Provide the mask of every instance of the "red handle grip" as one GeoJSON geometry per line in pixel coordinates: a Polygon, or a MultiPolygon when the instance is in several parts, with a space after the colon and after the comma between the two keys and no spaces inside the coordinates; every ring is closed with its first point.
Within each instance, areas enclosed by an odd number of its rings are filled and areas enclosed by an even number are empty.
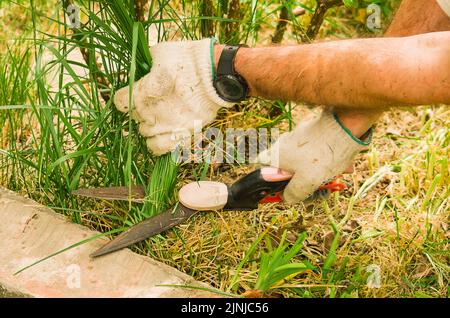
{"type": "MultiPolygon", "coordinates": [[[[317,190],[314,193],[314,194],[310,197],[315,198],[323,192],[325,191],[329,191],[329,193],[332,193],[346,189],[347,187],[346,185],[335,180],[333,180],[322,186],[317,190]]],[[[282,191],[271,194],[263,198],[260,202],[261,204],[268,203],[277,203],[283,201],[282,195],[282,191]]],[[[277,178],[276,173],[272,174],[273,181],[274,180],[279,180],[279,178],[286,177],[287,173],[279,169],[277,169],[283,173],[283,175],[280,174],[277,178]]],[[[264,179],[268,181],[265,176],[264,175],[264,179]]],[[[284,179],[284,180],[288,180],[289,178],[288,179],[284,179]]]]}

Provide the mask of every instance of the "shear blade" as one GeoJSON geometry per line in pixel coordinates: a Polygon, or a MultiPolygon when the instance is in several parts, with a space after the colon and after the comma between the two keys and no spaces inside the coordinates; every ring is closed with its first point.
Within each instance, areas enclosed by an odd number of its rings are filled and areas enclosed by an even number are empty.
{"type": "Polygon", "coordinates": [[[73,194],[80,196],[89,197],[98,199],[111,200],[119,200],[130,201],[139,203],[143,203],[145,198],[145,190],[143,186],[139,185],[135,185],[130,187],[116,187],[94,188],[84,188],[72,191],[72,195],[73,194]]]}
{"type": "Polygon", "coordinates": [[[164,212],[141,222],[133,226],[99,249],[90,255],[92,258],[104,255],[124,248],[158,234],[183,222],[199,211],[190,209],[184,206],[180,202],[175,206],[170,208],[164,212]]]}

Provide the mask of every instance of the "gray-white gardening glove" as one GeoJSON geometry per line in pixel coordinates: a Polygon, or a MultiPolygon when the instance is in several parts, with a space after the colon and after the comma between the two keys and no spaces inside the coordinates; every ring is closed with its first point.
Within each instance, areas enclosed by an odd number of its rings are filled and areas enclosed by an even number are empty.
{"type": "Polygon", "coordinates": [[[324,111],[318,116],[298,124],[293,131],[282,134],[278,140],[267,150],[261,153],[258,158],[260,163],[280,168],[294,174],[283,194],[284,200],[288,203],[294,204],[306,199],[318,188],[346,170],[353,162],[356,155],[370,144],[371,138],[371,129],[361,140],[353,136],[349,130],[343,126],[335,115],[329,111],[324,111]]]}
{"type": "MultiPolygon", "coordinates": [[[[133,88],[134,106],[131,112],[131,117],[140,123],[139,130],[142,135],[147,138],[147,146],[156,155],[160,155],[175,149],[180,142],[190,137],[194,129],[194,124],[204,126],[213,121],[220,107],[230,107],[234,104],[225,101],[219,97],[213,85],[213,74],[214,70],[213,51],[214,38],[196,41],[162,42],[150,48],[153,63],[151,72],[135,83],[133,88]]],[[[118,110],[125,112],[129,112],[129,90],[127,86],[117,92],[114,97],[114,102],[118,110]]]]}

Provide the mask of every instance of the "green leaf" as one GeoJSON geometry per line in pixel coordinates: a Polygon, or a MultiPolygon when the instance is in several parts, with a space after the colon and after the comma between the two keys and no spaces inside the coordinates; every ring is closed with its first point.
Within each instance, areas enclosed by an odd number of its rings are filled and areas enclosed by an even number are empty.
{"type": "Polygon", "coordinates": [[[358,8],[359,6],[359,1],[357,0],[343,0],[343,2],[346,7],[353,8],[358,8]]]}

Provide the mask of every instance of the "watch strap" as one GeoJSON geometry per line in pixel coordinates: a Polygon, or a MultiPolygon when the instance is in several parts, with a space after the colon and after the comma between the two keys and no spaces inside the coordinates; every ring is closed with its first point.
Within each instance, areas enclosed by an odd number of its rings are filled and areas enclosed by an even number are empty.
{"type": "Polygon", "coordinates": [[[234,60],[238,50],[239,50],[240,46],[234,46],[226,45],[223,49],[221,55],[219,59],[217,70],[217,74],[218,76],[222,75],[226,75],[228,74],[233,75],[235,74],[234,65],[234,60]]]}

